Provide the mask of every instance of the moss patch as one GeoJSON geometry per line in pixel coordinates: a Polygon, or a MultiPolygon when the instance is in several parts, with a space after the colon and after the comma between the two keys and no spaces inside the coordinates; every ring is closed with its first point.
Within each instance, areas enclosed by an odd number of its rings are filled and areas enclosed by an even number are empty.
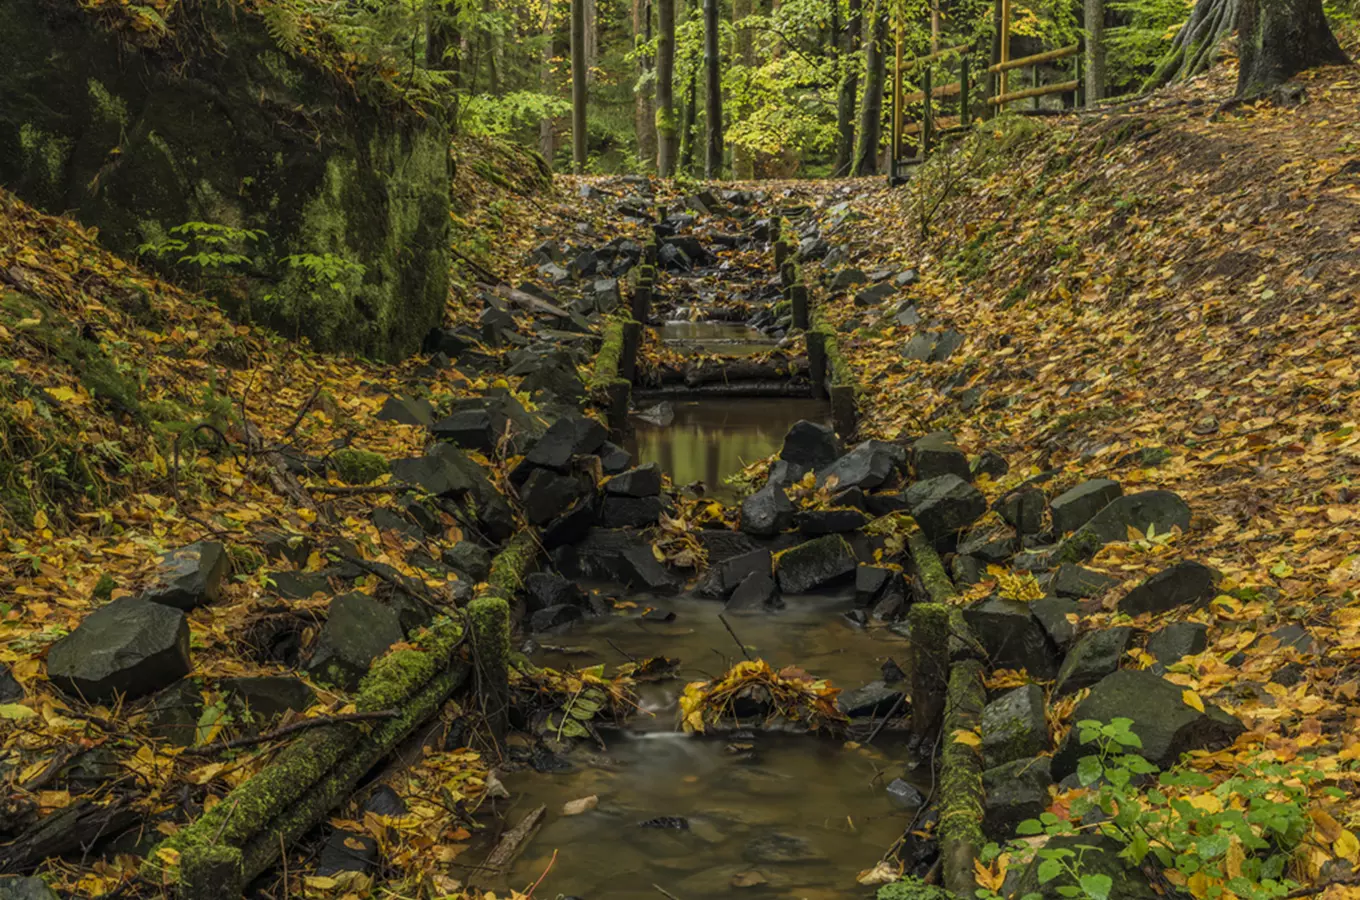
{"type": "Polygon", "coordinates": [[[358,485],[369,484],[388,472],[390,468],[387,459],[378,453],[352,448],[345,448],[335,452],[330,458],[330,462],[338,477],[347,484],[358,485]]]}

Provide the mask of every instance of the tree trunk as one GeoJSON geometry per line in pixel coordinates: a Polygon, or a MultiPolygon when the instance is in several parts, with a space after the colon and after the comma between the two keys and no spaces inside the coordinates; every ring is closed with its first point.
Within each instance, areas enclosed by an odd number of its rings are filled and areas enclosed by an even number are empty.
{"type": "Polygon", "coordinates": [[[883,96],[885,87],[886,63],[883,51],[888,21],[887,15],[881,8],[881,0],[874,0],[870,13],[871,30],[865,43],[866,77],[865,90],[861,106],[860,139],[855,161],[853,174],[857,176],[870,176],[879,174],[878,156],[881,141],[883,96]]]}
{"type": "Polygon", "coordinates": [[[837,149],[834,168],[834,173],[839,176],[849,174],[854,156],[856,130],[855,117],[858,97],[862,20],[862,0],[849,0],[849,9],[842,48],[842,58],[845,69],[838,91],[837,116],[837,149]]]}
{"type": "Polygon", "coordinates": [[[679,158],[679,165],[682,172],[692,175],[695,170],[695,136],[698,101],[698,72],[697,66],[693,69],[686,91],[686,97],[682,103],[679,158]]]}
{"type": "Polygon", "coordinates": [[[675,19],[675,0],[657,0],[659,27],[657,58],[656,116],[658,151],[658,173],[663,177],[672,177],[675,173],[678,144],[678,131],[674,99],[675,19]]]}
{"type": "MultiPolygon", "coordinates": [[[[648,76],[651,71],[652,62],[650,58],[640,55],[638,61],[639,87],[635,89],[635,127],[639,160],[647,167],[655,165],[657,151],[656,140],[655,109],[653,99],[654,86],[648,76]]],[[[633,0],[633,22],[635,46],[643,45],[651,41],[651,0],[633,0]]]]}
{"type": "MultiPolygon", "coordinates": [[[[754,36],[751,29],[740,25],[752,12],[752,0],[732,0],[732,16],[736,37],[736,54],[743,71],[740,99],[732,113],[734,122],[744,121],[750,110],[744,99],[750,87],[752,76],[756,63],[754,48],[754,36]]],[[[735,143],[732,150],[734,177],[741,180],[752,180],[755,176],[755,157],[751,149],[735,143]]]]}
{"type": "Polygon", "coordinates": [[[1085,96],[1087,105],[1093,105],[1106,96],[1106,54],[1104,28],[1105,6],[1104,0],[1084,0],[1085,54],[1085,96]]]}
{"type": "Polygon", "coordinates": [[[704,58],[706,77],[706,113],[707,117],[705,167],[705,177],[709,179],[721,178],[723,163],[723,129],[721,63],[719,39],[719,0],[704,0],[705,33],[704,38],[704,58]]]}
{"type": "MultiPolygon", "coordinates": [[[[540,89],[546,97],[554,94],[551,65],[554,54],[554,44],[555,26],[552,13],[552,4],[548,2],[545,6],[544,22],[542,31],[544,42],[540,72],[540,89]]],[[[556,151],[555,124],[552,116],[544,116],[540,123],[539,152],[550,168],[556,151]]]]}
{"type": "Polygon", "coordinates": [[[1328,64],[1347,64],[1349,60],[1329,27],[1321,0],[1241,0],[1238,22],[1240,66],[1237,93],[1239,97],[1254,97],[1269,91],[1301,71],[1328,64]]]}
{"type": "Polygon", "coordinates": [[[587,159],[587,93],[586,89],[585,0],[571,0],[571,55],[573,134],[573,160],[575,171],[579,174],[584,172],[587,159]]]}

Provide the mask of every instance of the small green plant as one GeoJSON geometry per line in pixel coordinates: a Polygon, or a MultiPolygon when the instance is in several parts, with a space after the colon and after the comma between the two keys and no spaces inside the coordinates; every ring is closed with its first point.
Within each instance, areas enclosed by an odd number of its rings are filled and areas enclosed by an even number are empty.
{"type": "Polygon", "coordinates": [[[362,278],[366,270],[365,266],[330,253],[320,254],[305,253],[286,256],[280,261],[290,268],[302,271],[312,288],[328,287],[337,292],[347,291],[347,282],[362,278]]]}
{"type": "Polygon", "coordinates": [[[251,258],[242,252],[248,244],[256,244],[267,235],[264,231],[203,222],[188,222],[171,228],[166,236],[139,245],[136,253],[163,259],[181,254],[172,260],[174,265],[195,267],[202,273],[227,269],[234,266],[250,264],[251,258]]]}

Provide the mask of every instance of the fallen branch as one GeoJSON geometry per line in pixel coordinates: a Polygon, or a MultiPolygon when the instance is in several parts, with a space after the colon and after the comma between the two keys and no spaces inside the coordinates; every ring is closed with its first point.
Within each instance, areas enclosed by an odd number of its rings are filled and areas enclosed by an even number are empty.
{"type": "Polygon", "coordinates": [[[374,485],[368,486],[340,486],[328,485],[306,486],[306,489],[317,493],[338,496],[352,496],[370,494],[397,494],[413,490],[412,486],[401,484],[374,485]]]}
{"type": "Polygon", "coordinates": [[[331,716],[322,716],[304,719],[268,732],[257,735],[238,738],[194,752],[202,753],[222,751],[264,743],[314,728],[343,723],[383,720],[395,717],[400,713],[393,709],[359,713],[339,714],[331,716]]]}
{"type": "Polygon", "coordinates": [[[546,813],[546,806],[541,805],[532,811],[513,828],[506,832],[487,859],[484,868],[490,871],[499,871],[504,869],[518,853],[536,827],[540,824],[546,813]]]}

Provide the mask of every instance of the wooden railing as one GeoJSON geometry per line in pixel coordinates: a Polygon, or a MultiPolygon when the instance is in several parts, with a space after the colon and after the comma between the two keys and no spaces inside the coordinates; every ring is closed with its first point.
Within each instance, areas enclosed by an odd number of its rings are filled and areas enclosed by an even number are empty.
{"type": "Polygon", "coordinates": [[[902,158],[902,139],[909,136],[918,137],[921,158],[927,157],[932,142],[940,133],[968,127],[973,119],[969,110],[971,86],[969,54],[973,51],[973,43],[967,43],[941,49],[906,62],[902,58],[902,48],[899,40],[894,90],[894,107],[891,149],[891,175],[896,178],[902,158]],[[946,60],[958,56],[958,79],[935,86],[933,82],[936,68],[946,60]],[[958,119],[936,119],[935,100],[958,97],[958,119]],[[921,68],[921,90],[909,95],[902,95],[904,73],[921,68]],[[904,123],[905,106],[917,103],[922,103],[921,121],[908,125],[904,123]]]}

